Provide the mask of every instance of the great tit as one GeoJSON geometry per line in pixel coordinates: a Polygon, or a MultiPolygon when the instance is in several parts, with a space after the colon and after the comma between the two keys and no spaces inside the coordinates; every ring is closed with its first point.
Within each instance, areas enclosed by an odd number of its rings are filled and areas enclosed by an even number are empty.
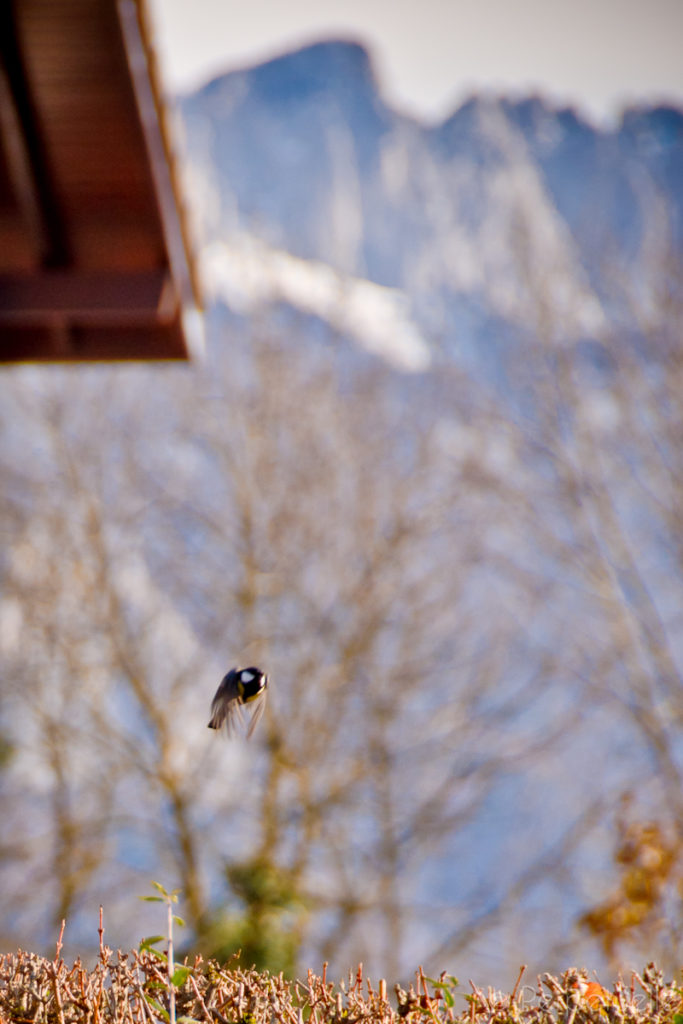
{"type": "Polygon", "coordinates": [[[250,738],[264,710],[267,694],[268,676],[255,666],[246,668],[233,668],[223,678],[212,701],[209,728],[219,730],[225,723],[227,733],[231,734],[237,722],[242,722],[241,707],[246,704],[254,704],[246,738],[250,738]]]}

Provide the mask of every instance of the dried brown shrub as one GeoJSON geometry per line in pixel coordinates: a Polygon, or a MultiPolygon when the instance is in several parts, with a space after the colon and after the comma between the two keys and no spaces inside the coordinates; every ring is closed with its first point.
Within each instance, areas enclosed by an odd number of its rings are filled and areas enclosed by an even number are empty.
{"type": "MultiPolygon", "coordinates": [[[[683,1002],[681,986],[665,982],[662,973],[651,963],[640,975],[633,973],[629,985],[618,981],[611,992],[588,980],[586,972],[571,969],[558,978],[546,973],[535,988],[515,986],[511,995],[473,985],[458,1010],[455,979],[429,981],[420,970],[408,991],[396,985],[396,1007],[388,999],[386,982],[380,979],[376,986],[363,975],[362,967],[339,985],[327,981],[325,968],[320,977],[310,972],[305,981],[287,981],[283,976],[235,969],[195,957],[182,984],[176,990],[178,1024],[194,1021],[215,1024],[357,1024],[362,1022],[424,1024],[509,1024],[682,1024],[683,1002]]],[[[103,946],[95,966],[89,970],[79,959],[70,967],[58,955],[53,961],[22,951],[0,957],[0,1021],[24,1024],[152,1024],[169,1018],[165,961],[152,951],[114,952],[103,946]]]]}

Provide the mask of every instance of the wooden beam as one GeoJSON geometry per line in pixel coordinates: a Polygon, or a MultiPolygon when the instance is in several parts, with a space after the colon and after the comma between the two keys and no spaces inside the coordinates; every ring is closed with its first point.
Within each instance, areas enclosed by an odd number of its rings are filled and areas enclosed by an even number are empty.
{"type": "Polygon", "coordinates": [[[0,329],[0,363],[33,362],[59,362],[155,360],[187,360],[187,352],[184,334],[179,317],[167,324],[154,323],[71,326],[46,324],[33,326],[11,324],[0,329]]]}
{"type": "Polygon", "coordinates": [[[85,320],[89,323],[110,321],[133,322],[141,319],[167,321],[173,317],[177,309],[177,298],[168,270],[159,269],[150,271],[114,272],[63,270],[44,271],[31,275],[0,275],[0,325],[39,323],[47,319],[85,320]]]}
{"type": "Polygon", "coordinates": [[[71,259],[67,230],[56,196],[56,188],[38,112],[27,73],[21,39],[17,26],[15,5],[11,2],[0,3],[0,118],[8,164],[16,199],[23,213],[27,230],[31,233],[38,261],[47,266],[67,265],[71,259]]]}

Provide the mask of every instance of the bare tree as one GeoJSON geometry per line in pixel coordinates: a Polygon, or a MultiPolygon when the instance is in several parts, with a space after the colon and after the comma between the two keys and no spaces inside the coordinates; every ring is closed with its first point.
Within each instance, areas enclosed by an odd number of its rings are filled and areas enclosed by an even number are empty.
{"type": "MultiPolygon", "coordinates": [[[[185,893],[187,917],[198,937],[215,927],[222,864],[267,864],[286,875],[308,913],[296,918],[300,947],[335,960],[378,957],[396,975],[412,956],[407,940],[420,918],[420,901],[439,899],[429,865],[448,855],[453,835],[472,826],[502,777],[539,757],[573,726],[567,707],[539,711],[542,730],[527,713],[546,690],[550,659],[531,660],[528,640],[518,636],[516,587],[499,584],[483,560],[484,542],[507,500],[499,448],[485,454],[491,411],[477,412],[463,380],[450,375],[453,423],[404,416],[414,383],[398,377],[390,384],[368,366],[350,372],[328,352],[304,356],[278,336],[264,335],[229,360],[224,354],[205,376],[169,372],[150,395],[150,376],[142,372],[38,376],[38,390],[15,385],[14,410],[45,449],[40,461],[23,469],[31,514],[13,529],[4,586],[21,613],[21,642],[7,652],[11,722],[28,722],[30,743],[16,725],[15,773],[29,799],[45,807],[41,844],[24,837],[32,872],[51,880],[51,919],[74,915],[96,897],[122,907],[113,894],[143,874],[168,872],[185,893]],[[228,664],[241,658],[267,665],[275,682],[263,741],[246,762],[240,749],[211,744],[203,722],[214,683],[228,664]],[[472,458],[461,459],[459,405],[467,416],[472,458]],[[94,408],[101,410],[96,437],[89,425],[94,408]]],[[[510,441],[504,458],[522,471],[520,456],[510,441]]]]}
{"type": "Polygon", "coordinates": [[[641,793],[680,823],[680,678],[674,628],[680,616],[680,343],[668,318],[657,330],[656,361],[606,331],[594,359],[566,336],[553,313],[552,286],[529,269],[528,363],[512,367],[527,404],[511,402],[448,366],[424,378],[390,374],[371,361],[349,360],[344,340],[330,336],[316,348],[292,343],[293,325],[255,324],[248,339],[217,342],[204,369],[17,372],[5,390],[5,558],[2,565],[3,726],[11,749],[0,794],[12,834],[3,838],[1,871],[17,935],[47,937],[52,922],[68,915],[78,943],[94,933],[85,916],[100,901],[107,904],[113,942],[135,943],[146,925],[131,910],[149,875],[183,889],[192,934],[209,947],[241,913],[259,930],[279,912],[302,959],[326,958],[340,971],[359,958],[396,978],[426,947],[436,972],[481,942],[500,943],[502,962],[518,956],[514,943],[545,906],[545,927],[532,932],[537,949],[552,950],[555,909],[570,934],[576,909],[596,900],[609,846],[603,829],[624,790],[641,793]],[[238,661],[266,666],[274,680],[267,716],[252,747],[216,742],[205,730],[209,702],[221,673],[238,661]]]}

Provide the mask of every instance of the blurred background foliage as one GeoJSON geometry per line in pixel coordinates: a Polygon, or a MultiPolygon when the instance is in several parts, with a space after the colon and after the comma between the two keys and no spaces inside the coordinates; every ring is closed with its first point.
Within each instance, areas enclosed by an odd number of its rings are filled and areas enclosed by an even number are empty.
{"type": "Polygon", "coordinates": [[[130,946],[157,927],[134,900],[152,877],[183,890],[188,949],[290,973],[328,960],[337,977],[361,959],[373,974],[399,980],[421,962],[430,976],[485,972],[487,984],[509,983],[521,960],[549,972],[579,961],[609,969],[654,959],[672,971],[679,966],[683,764],[681,676],[683,597],[683,276],[677,254],[662,245],[646,252],[648,294],[624,287],[619,312],[596,338],[568,336],[547,277],[532,255],[527,208],[522,202],[512,230],[525,291],[518,345],[497,337],[493,358],[503,386],[475,377],[446,355],[437,331],[429,340],[433,363],[421,373],[399,372],[317,318],[274,304],[249,318],[211,309],[207,358],[190,367],[15,367],[0,378],[0,465],[2,469],[0,587],[0,873],[3,945],[51,949],[63,917],[67,953],[96,947],[97,906],[105,905],[108,944],[130,946]],[[272,676],[270,702],[252,743],[224,742],[206,731],[210,700],[223,673],[235,663],[260,665],[272,676]]]}
{"type": "Polygon", "coordinates": [[[533,415],[516,421],[451,368],[434,380],[408,381],[366,360],[351,368],[333,343],[309,350],[270,329],[215,345],[205,365],[188,368],[15,369],[2,379],[3,542],[1,623],[3,761],[0,787],[5,943],[49,946],[63,916],[76,949],[93,942],[93,909],[104,902],[112,941],[134,944],[147,928],[131,901],[150,875],[165,875],[184,892],[183,911],[198,949],[224,957],[241,947],[243,962],[290,971],[313,956],[338,966],[361,959],[396,977],[419,957],[432,971],[467,960],[509,966],[523,935],[545,960],[605,957],[613,965],[629,955],[673,956],[681,920],[672,888],[680,877],[681,805],[680,684],[669,631],[680,615],[681,360],[674,345],[662,365],[643,367],[614,337],[609,380],[596,393],[577,383],[582,368],[537,346],[533,415]],[[209,703],[220,674],[235,661],[266,665],[273,675],[271,701],[253,744],[215,742],[205,729],[209,703]],[[605,431],[588,414],[596,400],[611,403],[619,428],[605,431]],[[435,393],[448,390],[448,419],[435,393]]]}

